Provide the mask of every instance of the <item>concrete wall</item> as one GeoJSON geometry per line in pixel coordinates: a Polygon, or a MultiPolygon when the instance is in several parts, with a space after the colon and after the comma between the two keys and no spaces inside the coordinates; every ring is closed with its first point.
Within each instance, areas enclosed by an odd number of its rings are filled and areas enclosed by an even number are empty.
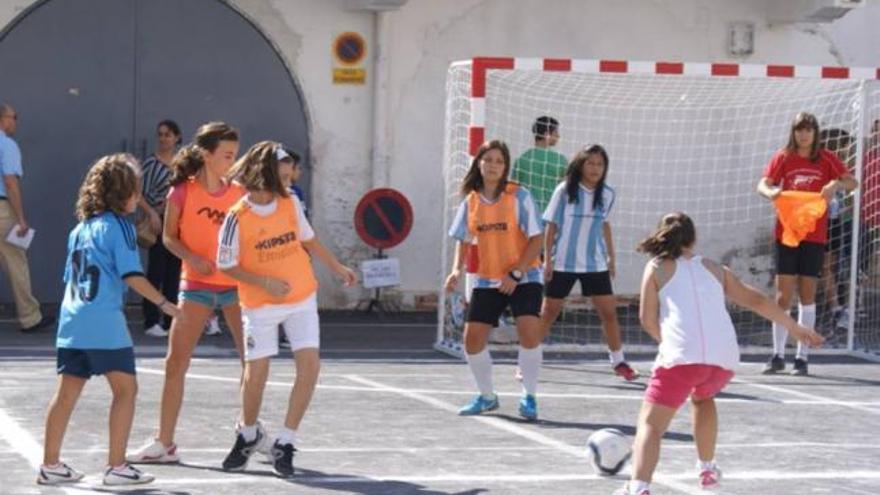
{"type": "MultiPolygon", "coordinates": [[[[404,302],[411,302],[413,295],[435,292],[441,279],[439,247],[443,239],[441,210],[443,202],[442,147],[445,78],[449,62],[479,55],[705,61],[727,60],[727,25],[734,20],[755,22],[755,53],[741,62],[880,66],[880,38],[875,27],[880,24],[880,2],[875,1],[831,24],[797,24],[767,21],[772,16],[764,0],[602,0],[410,0],[403,8],[389,15],[389,134],[383,138],[389,144],[390,184],[410,197],[415,211],[415,225],[409,240],[389,253],[402,259],[404,302]]],[[[341,31],[358,31],[368,39],[368,56],[375,56],[373,13],[346,11],[344,0],[232,0],[232,4],[259,25],[287,60],[304,94],[311,121],[314,175],[312,205],[314,226],[329,247],[343,259],[354,265],[370,254],[354,233],[351,219],[355,203],[371,185],[373,70],[367,62],[368,78],[365,86],[336,86],[331,83],[331,42],[341,31]]],[[[322,306],[349,306],[362,295],[362,291],[340,289],[322,270],[322,306]]],[[[16,0],[0,0],[0,26],[4,25],[31,2],[16,0]]],[[[775,11],[796,12],[807,8],[810,2],[776,0],[775,11]]]]}

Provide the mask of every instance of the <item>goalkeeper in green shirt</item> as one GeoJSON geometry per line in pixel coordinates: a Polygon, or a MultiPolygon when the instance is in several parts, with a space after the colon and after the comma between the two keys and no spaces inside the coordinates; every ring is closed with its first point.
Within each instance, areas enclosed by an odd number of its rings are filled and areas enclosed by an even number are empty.
{"type": "Polygon", "coordinates": [[[515,161],[512,173],[512,179],[523,185],[531,192],[536,204],[541,212],[545,209],[555,188],[562,179],[568,164],[565,156],[551,149],[559,140],[559,123],[555,118],[548,116],[538,117],[532,127],[535,142],[535,146],[525,152],[515,161]]]}

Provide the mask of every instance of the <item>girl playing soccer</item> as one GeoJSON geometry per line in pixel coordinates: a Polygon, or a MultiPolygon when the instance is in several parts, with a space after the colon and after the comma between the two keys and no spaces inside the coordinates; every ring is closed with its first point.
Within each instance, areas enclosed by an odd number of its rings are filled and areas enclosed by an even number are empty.
{"type": "Polygon", "coordinates": [[[714,398],[732,378],[739,359],[739,351],[734,327],[725,305],[725,296],[733,302],[781,325],[800,341],[816,346],[824,340],[814,331],[797,323],[782,309],[756,289],[744,284],[726,267],[695,254],[696,233],[691,219],[682,212],[664,215],[657,230],[640,244],[639,249],[655,257],[646,264],[642,280],[640,304],[640,320],[645,331],[660,344],[652,376],[644,398],[633,448],[633,472],[629,484],[614,495],[649,495],[652,476],[659,459],[660,441],[674,415],[690,395],[694,436],[698,454],[699,484],[704,489],[717,487],[721,474],[714,461],[718,419],[714,398]]]}
{"type": "Polygon", "coordinates": [[[219,235],[218,268],[237,281],[246,339],[244,380],[241,393],[242,409],[235,444],[223,462],[223,470],[240,471],[245,468],[250,456],[262,442],[266,434],[257,421],[269,369],[270,358],[279,352],[278,325],[282,325],[295,358],[296,378],[290,397],[283,429],[271,448],[275,473],[282,477],[292,476],[297,430],[309,404],[318,379],[320,330],[316,299],[317,281],[313,272],[310,255],[324,263],[349,286],[356,282],[355,274],[340,263],[317,239],[298,200],[289,194],[287,186],[293,173],[294,160],[279,143],[265,141],[254,145],[236,164],[230,175],[247,190],[247,194],[228,212],[219,235]]]}
{"type": "MultiPolygon", "coordinates": [[[[787,146],[772,157],[757,187],[758,193],[771,200],[785,190],[820,192],[829,202],[839,190],[852,191],[857,187],[857,181],[834,153],[821,148],[819,138],[820,130],[815,115],[804,112],[797,114],[791,125],[787,146]]],[[[786,246],[781,242],[783,229],[781,223],[777,218],[776,229],[776,302],[786,310],[790,307],[796,288],[798,293],[798,322],[813,329],[816,318],[815,295],[828,239],[828,214],[817,221],[817,228],[795,247],[786,246]]],[[[785,369],[784,357],[787,333],[778,323],[773,323],[774,352],[764,369],[764,373],[771,374],[785,369]]],[[[792,372],[796,375],[807,375],[808,346],[799,342],[792,372]]]]}
{"type": "Polygon", "coordinates": [[[124,153],[102,157],[90,169],[80,189],[76,212],[79,222],[69,235],[67,259],[64,273],[65,291],[61,308],[57,338],[57,357],[58,387],[48,409],[45,426],[44,455],[36,483],[49,485],[79,481],[84,475],[59,460],[61,446],[70,417],[86,382],[92,375],[105,375],[113,395],[109,418],[109,444],[108,465],[102,478],[105,485],[121,485],[147,483],[153,480],[152,476],[125,463],[125,452],[134,414],[137,387],[133,346],[123,309],[126,284],[170,316],[179,317],[181,313],[143,275],[136,240],[135,228],[124,216],[134,213],[139,197],[139,168],[132,156],[124,153]]]}
{"type": "Polygon", "coordinates": [[[178,305],[187,319],[172,321],[165,365],[165,378],[162,396],[158,437],[149,441],[137,452],[129,456],[129,462],[152,463],[171,463],[179,461],[174,436],[183,397],[185,377],[193,352],[207,321],[218,307],[222,309],[226,321],[229,325],[238,352],[242,357],[241,318],[235,281],[216,268],[217,234],[228,209],[242,197],[243,189],[225,178],[238,153],[239,143],[238,131],[223,122],[212,122],[199,127],[193,144],[180,149],[172,163],[171,187],[166,207],[163,240],[168,250],[183,261],[178,305]]]}
{"type": "Polygon", "coordinates": [[[624,359],[620,333],[611,281],[615,274],[614,248],[609,220],[616,195],[614,190],[605,183],[609,164],[608,154],[601,145],[596,144],[577,153],[568,166],[565,181],[556,186],[543,217],[546,223],[544,238],[545,249],[544,270],[545,294],[541,316],[543,338],[547,337],[576,281],[580,282],[582,294],[591,298],[601,320],[612,366],[615,372],[629,382],[639,376],[624,359]]]}
{"type": "Polygon", "coordinates": [[[520,344],[518,359],[524,393],[519,406],[519,414],[530,421],[537,418],[536,392],[539,369],[542,361],[541,336],[539,316],[541,300],[541,273],[539,259],[542,230],[534,202],[528,190],[509,180],[510,156],[505,142],[494,140],[485,143],[480,147],[462,183],[461,192],[464,197],[448,234],[458,240],[452,270],[445,282],[446,290],[452,292],[458,284],[466,258],[464,254],[475,237],[479,252],[479,264],[464,331],[466,358],[480,394],[458,411],[460,415],[474,415],[499,408],[499,404],[492,382],[492,361],[487,345],[489,332],[509,305],[515,318],[520,344]]]}

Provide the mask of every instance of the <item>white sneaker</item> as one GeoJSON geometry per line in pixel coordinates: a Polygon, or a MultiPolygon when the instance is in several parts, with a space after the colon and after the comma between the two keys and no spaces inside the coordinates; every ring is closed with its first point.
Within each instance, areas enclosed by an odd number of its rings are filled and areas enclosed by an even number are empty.
{"type": "Polygon", "coordinates": [[[50,467],[41,464],[36,482],[42,485],[55,485],[65,483],[71,483],[79,481],[84,477],[83,473],[79,472],[62,462],[50,467]]]}
{"type": "Polygon", "coordinates": [[[219,335],[223,332],[219,324],[218,318],[215,316],[209,320],[205,327],[204,334],[208,336],[214,336],[219,335]]]}
{"type": "Polygon", "coordinates": [[[161,326],[160,324],[155,324],[149,328],[144,332],[148,336],[160,338],[167,337],[170,333],[161,326]]]}
{"type": "Polygon", "coordinates": [[[108,466],[105,471],[103,479],[103,484],[108,485],[126,485],[145,484],[154,481],[155,477],[136,468],[129,464],[125,464],[119,468],[115,468],[108,466]]]}
{"type": "Polygon", "coordinates": [[[146,463],[161,464],[178,463],[180,459],[176,452],[177,446],[173,444],[167,447],[162,444],[158,439],[152,439],[135,452],[126,456],[126,461],[130,463],[146,463]]]}
{"type": "Polygon", "coordinates": [[[274,456],[272,452],[273,442],[268,434],[266,429],[262,422],[258,420],[257,422],[257,426],[262,435],[254,449],[265,456],[268,462],[274,462],[274,456]]]}

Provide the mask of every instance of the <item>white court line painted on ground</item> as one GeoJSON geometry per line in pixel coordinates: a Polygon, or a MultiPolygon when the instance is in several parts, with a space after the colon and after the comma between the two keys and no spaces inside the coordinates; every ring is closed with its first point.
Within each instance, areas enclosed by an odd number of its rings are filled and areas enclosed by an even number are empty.
{"type": "MultiPolygon", "coordinates": [[[[277,481],[299,485],[311,485],[351,483],[374,483],[397,482],[422,483],[466,483],[489,482],[509,482],[530,483],[572,481],[590,481],[616,479],[592,474],[545,474],[500,475],[464,475],[460,474],[438,475],[375,475],[353,476],[302,476],[286,481],[275,478],[240,475],[231,475],[218,478],[157,478],[155,485],[185,484],[190,485],[209,485],[227,483],[257,483],[261,481],[277,481]]],[[[791,480],[830,480],[849,479],[880,480],[880,471],[842,471],[820,472],[772,471],[747,471],[731,473],[725,471],[723,479],[730,480],[762,481],[791,480]]],[[[703,495],[707,492],[688,485],[696,485],[696,475],[692,473],[657,474],[663,478],[662,483],[655,479],[656,484],[671,484],[680,485],[683,492],[696,495],[703,495]]]]}
{"type": "MultiPolygon", "coordinates": [[[[4,409],[0,408],[0,438],[13,448],[16,453],[25,459],[35,472],[39,468],[42,463],[43,455],[43,448],[27,430],[26,430],[11,416],[4,409]]],[[[68,494],[97,493],[90,490],[75,489],[62,487],[58,487],[63,493],[68,494]]],[[[35,487],[39,485],[34,482],[35,487]]]]}
{"type": "Polygon", "coordinates": [[[778,393],[783,393],[798,397],[817,403],[823,403],[828,405],[832,405],[850,408],[864,412],[880,415],[880,410],[858,404],[837,400],[822,396],[790,389],[784,387],[755,382],[738,377],[733,379],[733,383],[739,383],[754,387],[778,393]]]}
{"type": "MultiPolygon", "coordinates": [[[[542,434],[498,418],[479,416],[468,418],[477,421],[495,428],[552,448],[561,452],[583,459],[587,459],[587,452],[585,448],[573,446],[542,434]]],[[[347,378],[358,383],[390,391],[402,396],[424,403],[454,414],[458,413],[458,407],[423,394],[402,389],[356,375],[351,375],[347,378]]],[[[655,483],[677,490],[690,495],[700,495],[701,492],[692,487],[667,478],[661,475],[655,475],[655,483]]]]}
{"type": "MultiPolygon", "coordinates": [[[[305,453],[375,453],[379,452],[388,453],[470,452],[491,451],[554,451],[555,447],[510,445],[503,446],[461,447],[456,446],[448,447],[383,447],[379,446],[365,447],[306,447],[298,446],[298,451],[305,453]]],[[[880,445],[872,444],[805,442],[769,442],[761,443],[717,444],[715,450],[758,449],[767,449],[771,448],[792,449],[815,447],[820,447],[824,449],[839,449],[880,450],[880,445]]],[[[186,448],[181,452],[189,458],[189,454],[194,453],[210,454],[217,453],[227,453],[229,448],[186,448]]],[[[86,449],[64,449],[64,453],[75,454],[95,454],[106,453],[107,449],[101,445],[86,449]]],[[[661,447],[665,450],[694,450],[694,445],[689,444],[665,444],[661,447]]],[[[0,449],[0,454],[19,453],[13,449],[0,449]]]]}
{"type": "MultiPolygon", "coordinates": [[[[820,406],[838,406],[842,405],[853,406],[864,404],[870,404],[880,407],[880,402],[871,401],[867,402],[853,402],[822,400],[757,400],[733,398],[717,398],[716,401],[720,403],[739,403],[756,405],[761,404],[774,404],[820,406]]],[[[579,394],[543,392],[539,395],[543,398],[613,400],[641,401],[643,397],[640,390],[638,394],[579,394]]],[[[395,391],[382,389],[370,386],[354,386],[318,384],[319,389],[377,393],[398,393],[395,391]]],[[[417,389],[398,389],[417,394],[448,395],[465,397],[474,395],[472,391],[458,390],[417,389]]],[[[222,382],[239,383],[238,378],[191,373],[186,373],[188,378],[222,382]]],[[[139,373],[155,375],[164,375],[164,370],[142,367],[137,368],[139,373]]],[[[268,380],[267,386],[291,387],[293,382],[268,380]]],[[[497,392],[500,397],[521,397],[521,392],[497,392]]],[[[327,376],[348,378],[352,375],[341,374],[327,375],[321,374],[322,378],[327,376]]]]}

